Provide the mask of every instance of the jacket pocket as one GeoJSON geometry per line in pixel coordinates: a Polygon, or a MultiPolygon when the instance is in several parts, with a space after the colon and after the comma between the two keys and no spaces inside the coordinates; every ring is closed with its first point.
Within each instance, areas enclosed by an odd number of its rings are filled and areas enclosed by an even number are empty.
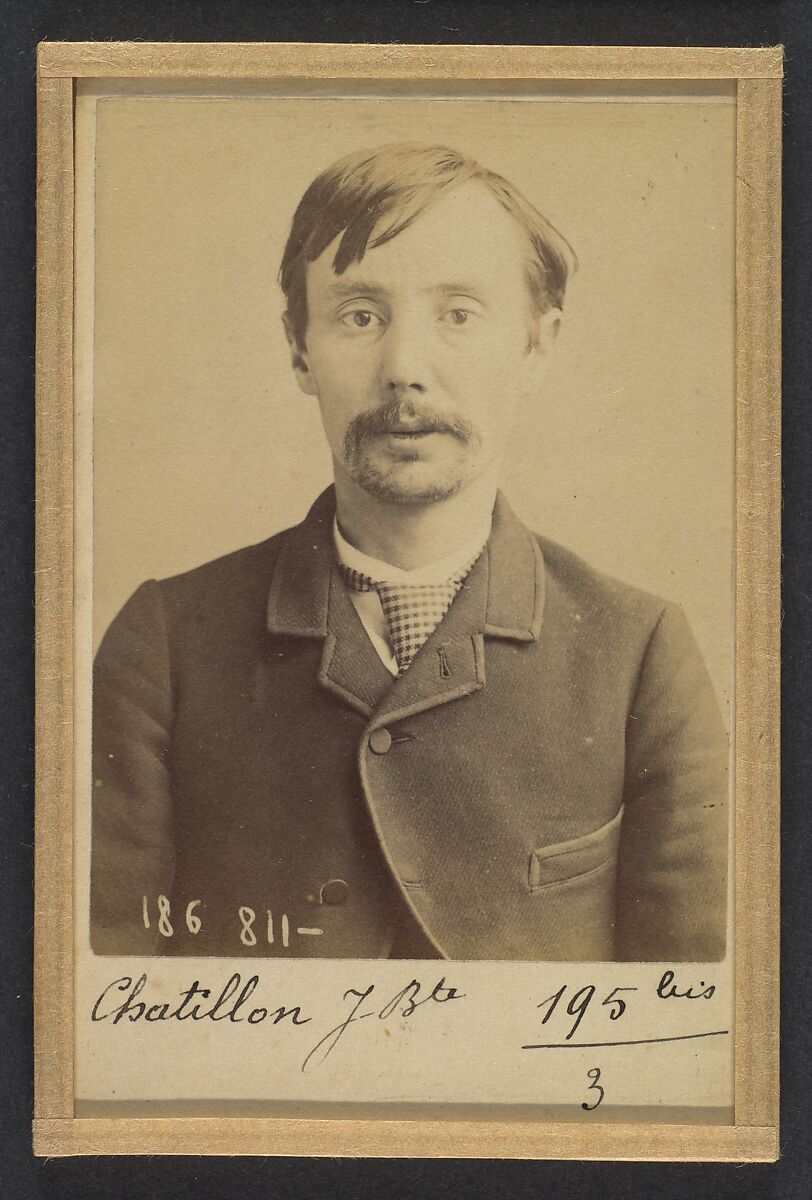
{"type": "Polygon", "coordinates": [[[537,849],[530,855],[529,876],[529,891],[534,892],[559,884],[576,880],[596,872],[615,859],[618,845],[623,809],[623,805],[609,822],[584,836],[537,849]]]}

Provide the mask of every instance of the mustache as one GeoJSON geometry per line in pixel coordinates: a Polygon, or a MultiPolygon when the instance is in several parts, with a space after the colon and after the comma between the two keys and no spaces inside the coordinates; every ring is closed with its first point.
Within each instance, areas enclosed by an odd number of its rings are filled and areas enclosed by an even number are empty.
{"type": "Polygon", "coordinates": [[[474,425],[460,414],[440,412],[428,404],[416,403],[412,400],[395,400],[387,404],[361,413],[352,419],[346,431],[344,441],[348,457],[357,454],[371,438],[380,435],[403,431],[403,424],[415,424],[420,431],[448,433],[464,443],[479,441],[479,436],[474,425]]]}

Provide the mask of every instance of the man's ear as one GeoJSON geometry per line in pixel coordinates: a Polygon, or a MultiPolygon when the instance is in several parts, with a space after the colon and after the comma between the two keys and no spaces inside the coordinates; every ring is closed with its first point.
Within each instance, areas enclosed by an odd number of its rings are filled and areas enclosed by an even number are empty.
{"type": "Polygon", "coordinates": [[[550,356],[555,345],[563,317],[561,310],[557,308],[552,308],[534,318],[531,329],[532,343],[528,354],[529,386],[533,387],[539,383],[547,368],[550,356]]]}
{"type": "Polygon", "coordinates": [[[555,344],[563,317],[562,311],[557,308],[552,308],[537,319],[537,335],[536,347],[546,356],[551,352],[555,344]]]}
{"type": "Polygon", "coordinates": [[[291,354],[291,363],[298,385],[304,393],[314,396],[318,394],[316,386],[309,367],[306,352],[299,344],[295,335],[289,315],[284,312],[282,319],[284,330],[291,354]]]}

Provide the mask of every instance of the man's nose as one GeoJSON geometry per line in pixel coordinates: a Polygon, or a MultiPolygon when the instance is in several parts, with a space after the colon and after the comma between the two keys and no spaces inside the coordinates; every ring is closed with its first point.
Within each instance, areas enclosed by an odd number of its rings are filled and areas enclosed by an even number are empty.
{"type": "Polygon", "coordinates": [[[416,320],[402,319],[391,322],[382,339],[381,378],[382,388],[387,392],[396,391],[425,393],[428,388],[430,371],[428,364],[429,332],[422,323],[416,320]]]}

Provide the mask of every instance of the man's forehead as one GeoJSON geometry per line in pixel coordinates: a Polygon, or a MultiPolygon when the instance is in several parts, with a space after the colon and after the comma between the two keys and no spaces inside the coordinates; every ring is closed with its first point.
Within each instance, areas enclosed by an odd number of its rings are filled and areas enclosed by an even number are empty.
{"type": "Polygon", "coordinates": [[[334,272],[333,263],[343,233],[339,235],[309,267],[308,276],[335,295],[340,295],[343,288],[368,280],[371,289],[383,283],[376,278],[380,273],[389,276],[391,267],[401,276],[421,273],[429,286],[454,290],[453,284],[476,280],[481,286],[495,275],[504,276],[523,268],[528,252],[527,236],[516,221],[482,183],[474,182],[455,188],[432,202],[403,230],[376,246],[374,240],[398,222],[398,214],[388,214],[373,231],[362,259],[351,262],[339,276],[334,272]]]}

